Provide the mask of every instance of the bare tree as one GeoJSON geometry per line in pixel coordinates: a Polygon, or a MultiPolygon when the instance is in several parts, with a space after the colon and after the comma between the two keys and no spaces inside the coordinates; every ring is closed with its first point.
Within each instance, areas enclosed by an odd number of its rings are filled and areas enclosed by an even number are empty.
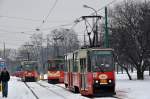
{"type": "Polygon", "coordinates": [[[144,72],[147,67],[149,62],[148,61],[150,53],[150,44],[149,46],[150,40],[150,27],[149,29],[150,23],[150,2],[138,2],[130,0],[128,0],[126,1],[121,3],[117,5],[116,5],[111,14],[111,20],[112,22],[111,27],[112,37],[111,42],[112,40],[112,46],[114,47],[115,51],[116,52],[119,59],[123,59],[122,62],[126,63],[130,63],[137,71],[137,79],[144,79],[144,72]]]}
{"type": "Polygon", "coordinates": [[[48,35],[51,39],[51,46],[53,46],[54,50],[53,50],[55,54],[54,56],[62,56],[66,53],[71,52],[79,48],[79,42],[76,34],[73,30],[61,28],[62,29],[55,29],[51,32],[52,33],[48,35]]]}

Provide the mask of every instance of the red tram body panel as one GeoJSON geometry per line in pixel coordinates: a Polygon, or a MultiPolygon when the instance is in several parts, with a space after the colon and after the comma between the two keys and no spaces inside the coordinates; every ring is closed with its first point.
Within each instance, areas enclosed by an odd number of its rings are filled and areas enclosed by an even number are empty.
{"type": "Polygon", "coordinates": [[[64,60],[62,59],[49,59],[48,62],[48,82],[51,83],[63,83],[64,81],[64,69],[63,71],[64,65],[64,60]]]}
{"type": "Polygon", "coordinates": [[[76,51],[72,53],[68,53],[65,57],[65,61],[64,76],[64,83],[66,87],[70,90],[75,92],[79,92],[83,95],[96,95],[111,94],[115,94],[115,78],[114,65],[113,54],[113,50],[111,49],[105,49],[95,48],[93,49],[81,49],[76,51]]]}

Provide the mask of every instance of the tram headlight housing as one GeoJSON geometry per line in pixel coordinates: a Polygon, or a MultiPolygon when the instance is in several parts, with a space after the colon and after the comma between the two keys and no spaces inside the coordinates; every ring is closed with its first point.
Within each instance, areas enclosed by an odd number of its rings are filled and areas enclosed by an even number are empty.
{"type": "Polygon", "coordinates": [[[108,80],[109,83],[112,83],[112,80],[108,80]]]}
{"type": "Polygon", "coordinates": [[[95,83],[98,83],[100,81],[96,80],[95,83]]]}

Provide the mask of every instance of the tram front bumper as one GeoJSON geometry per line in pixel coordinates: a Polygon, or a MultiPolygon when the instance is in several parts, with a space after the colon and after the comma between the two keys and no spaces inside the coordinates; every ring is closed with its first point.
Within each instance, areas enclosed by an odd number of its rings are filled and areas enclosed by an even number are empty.
{"type": "Polygon", "coordinates": [[[93,86],[93,94],[97,95],[101,95],[99,96],[103,95],[101,96],[105,95],[103,96],[108,95],[114,95],[115,93],[115,85],[112,81],[112,83],[106,84],[94,83],[93,86]]]}
{"type": "Polygon", "coordinates": [[[25,77],[25,81],[29,82],[36,81],[36,79],[33,75],[33,77],[25,77]]]}

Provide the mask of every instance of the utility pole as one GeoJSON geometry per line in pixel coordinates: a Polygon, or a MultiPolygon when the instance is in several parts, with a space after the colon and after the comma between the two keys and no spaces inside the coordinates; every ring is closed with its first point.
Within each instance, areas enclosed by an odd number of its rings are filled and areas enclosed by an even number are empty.
{"type": "Polygon", "coordinates": [[[26,46],[27,56],[27,60],[30,61],[30,53],[29,48],[33,46],[34,45],[28,44],[24,45],[25,48],[26,46]]]}
{"type": "Polygon", "coordinates": [[[59,56],[59,52],[58,43],[57,42],[58,38],[57,37],[52,39],[54,39],[54,56],[55,58],[59,56]]]}
{"type": "Polygon", "coordinates": [[[6,55],[6,53],[5,42],[3,42],[4,47],[3,51],[4,50],[3,56],[5,61],[6,55]]]}
{"type": "Polygon", "coordinates": [[[86,46],[86,42],[85,33],[84,31],[84,46],[86,46]]]}
{"type": "Polygon", "coordinates": [[[27,53],[27,60],[30,61],[30,54],[28,50],[27,53]]]}
{"type": "Polygon", "coordinates": [[[4,51],[3,55],[5,63],[4,61],[4,68],[6,65],[6,53],[5,42],[3,42],[4,47],[4,51]]]}
{"type": "Polygon", "coordinates": [[[108,48],[109,47],[109,43],[108,30],[108,25],[107,12],[107,7],[105,7],[105,37],[104,44],[105,48],[108,48]]]}

